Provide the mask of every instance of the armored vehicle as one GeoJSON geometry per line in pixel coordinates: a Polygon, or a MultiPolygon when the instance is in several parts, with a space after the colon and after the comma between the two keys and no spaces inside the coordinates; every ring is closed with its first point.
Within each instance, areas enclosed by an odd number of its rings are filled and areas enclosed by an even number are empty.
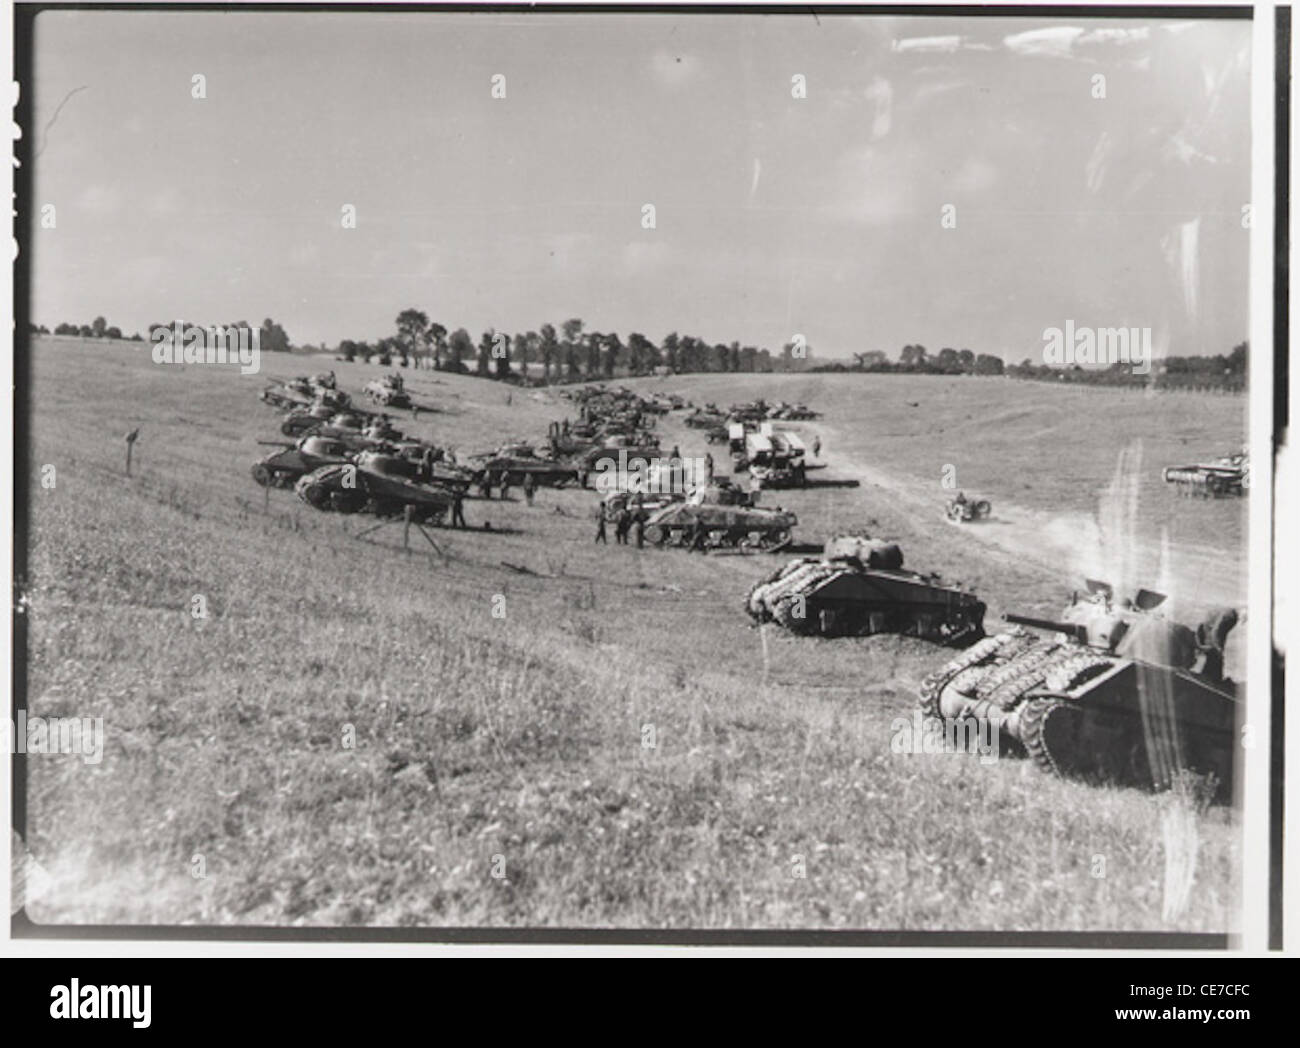
{"type": "Polygon", "coordinates": [[[773,621],[796,633],[829,637],[873,634],[885,632],[912,635],[949,644],[966,644],[982,638],[985,604],[968,591],[941,582],[937,576],[903,570],[903,555],[900,546],[863,536],[841,536],[827,544],[822,558],[797,558],[753,586],[746,600],[746,611],[756,623],[773,621]]]}
{"type": "Polygon", "coordinates": [[[1247,493],[1250,485],[1248,452],[1244,449],[1241,453],[1226,456],[1212,462],[1164,468],[1162,475],[1165,482],[1176,484],[1181,492],[1205,497],[1240,496],[1247,493]]]}
{"type": "Polygon", "coordinates": [[[327,465],[302,476],[295,485],[295,493],[304,501],[318,509],[348,513],[369,512],[382,517],[401,516],[408,504],[413,508],[412,519],[424,523],[440,523],[452,503],[454,495],[444,487],[412,480],[410,463],[396,456],[371,452],[360,455],[356,464],[327,465]]]}
{"type": "Polygon", "coordinates": [[[671,503],[652,515],[646,525],[646,537],[652,544],[685,546],[698,544],[708,547],[736,547],[748,551],[778,551],[792,542],[792,528],[798,524],[795,514],[779,508],[759,508],[750,495],[727,483],[715,482],[698,488],[684,501],[671,503]]]}
{"type": "Polygon", "coordinates": [[[1235,683],[1224,677],[1224,647],[1238,616],[1231,608],[1211,615],[1194,630],[1170,620],[1158,610],[1167,598],[1162,594],[1140,588],[1133,599],[1116,603],[1111,586],[1089,579],[1087,595],[1074,597],[1057,621],[1015,614],[1005,616],[1009,629],[981,641],[922,682],[920,699],[923,712],[932,717],[989,719],[1005,738],[1021,744],[1039,767],[1055,774],[1166,788],[1183,769],[1214,778],[1220,799],[1231,792],[1237,704],[1235,683]]]}
{"type": "Polygon", "coordinates": [[[314,435],[310,435],[301,439],[295,444],[282,445],[282,450],[267,455],[252,467],[252,477],[263,486],[286,486],[305,474],[326,465],[345,464],[351,451],[342,441],[332,438],[314,435]]]}

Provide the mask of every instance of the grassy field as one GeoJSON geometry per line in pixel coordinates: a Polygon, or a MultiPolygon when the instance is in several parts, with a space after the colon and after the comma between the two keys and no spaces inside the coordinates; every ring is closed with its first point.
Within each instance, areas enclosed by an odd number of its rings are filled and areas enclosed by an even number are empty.
{"type": "MultiPolygon", "coordinates": [[[[901,755],[890,751],[893,719],[911,716],[915,682],[949,655],[914,639],[806,640],[750,627],[741,602],[751,582],[779,562],[772,557],[693,557],[678,551],[593,546],[595,495],[570,490],[466,504],[471,532],[435,531],[443,557],[418,540],[406,554],[396,525],[359,540],[362,521],[314,512],[286,491],[272,492],[268,511],[248,472],[279,419],[256,399],[265,378],[333,367],[353,395],[379,368],[264,355],[262,376],[240,377],[235,369],[154,366],[145,348],[38,339],[34,347],[28,694],[33,714],[105,718],[106,747],[98,766],[68,756],[28,758],[29,845],[52,885],[28,910],[37,922],[148,922],[333,925],[1231,931],[1235,916],[1238,821],[1230,809],[1190,809],[1179,798],[1055,781],[1010,756],[988,767],[969,754],[901,755]],[[1166,913],[1168,871],[1192,853],[1196,873],[1186,906],[1166,913]],[[132,477],[123,475],[123,433],[140,426],[132,477]],[[52,491],[37,484],[44,464],[58,470],[52,491]],[[190,615],[200,593],[209,617],[190,615]]],[[[1095,515],[1128,440],[1144,443],[1136,549],[1168,528],[1179,558],[1169,578],[1187,582],[1182,555],[1220,565],[1182,593],[1190,605],[1239,585],[1244,503],[1178,501],[1158,483],[1158,465],[1231,449],[1244,427],[1243,398],[1157,397],[966,379],[833,375],[682,377],[633,383],[724,403],[754,396],[808,401],[826,416],[803,427],[825,441],[819,487],[764,495],[798,512],[800,541],[861,529],[901,539],[910,566],[974,584],[992,609],[1055,610],[1079,580],[1057,547],[1095,515]],[[980,533],[944,522],[943,465],[955,465],[962,488],[992,499],[998,519],[980,533]]],[[[469,451],[536,434],[572,408],[563,400],[461,376],[409,374],[417,398],[438,408],[401,427],[469,451]]],[[[664,444],[702,455],[702,438],[668,419],[664,444]]]]}

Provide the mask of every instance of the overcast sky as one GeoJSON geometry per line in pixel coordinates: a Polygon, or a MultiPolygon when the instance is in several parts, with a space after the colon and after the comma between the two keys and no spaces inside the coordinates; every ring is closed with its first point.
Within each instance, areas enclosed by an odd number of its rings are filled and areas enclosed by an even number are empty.
{"type": "Polygon", "coordinates": [[[451,329],[522,331],[577,315],[598,331],[686,334],[777,349],[798,331],[822,357],[920,343],[1037,359],[1046,326],[1151,326],[1156,344],[1182,354],[1225,352],[1247,336],[1249,153],[1249,23],[783,16],[43,12],[36,22],[35,204],[57,206],[57,229],[34,231],[33,319],[48,326],[103,315],[129,333],[178,316],[201,322],[277,319],[297,343],[391,335],[397,313],[414,305],[451,329]],[[505,75],[506,99],[491,98],[492,75],[505,75]],[[343,205],[356,206],[357,228],[342,229],[343,205]],[[191,98],[194,74],[206,77],[206,100],[191,98]],[[641,228],[645,203],[655,205],[657,229],[641,228]],[[807,98],[791,97],[794,75],[806,77],[807,98]],[[956,228],[942,227],[944,205],[955,205],[956,228]]]}

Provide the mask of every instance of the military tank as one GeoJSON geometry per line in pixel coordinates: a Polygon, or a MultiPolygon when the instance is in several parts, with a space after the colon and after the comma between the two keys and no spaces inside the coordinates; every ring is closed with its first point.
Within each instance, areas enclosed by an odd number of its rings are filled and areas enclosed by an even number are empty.
{"type": "Polygon", "coordinates": [[[531,476],[534,483],[540,486],[562,487],[569,482],[578,479],[578,470],[569,460],[552,458],[541,455],[530,445],[505,445],[492,454],[476,456],[470,460],[475,480],[499,484],[503,481],[516,486],[523,484],[525,477],[531,476]]]}
{"type": "Polygon", "coordinates": [[[1248,492],[1250,481],[1248,452],[1244,449],[1241,453],[1226,456],[1211,462],[1165,468],[1161,474],[1165,482],[1177,485],[1180,492],[1205,497],[1242,496],[1248,492]]]}
{"type": "Polygon", "coordinates": [[[1167,789],[1182,768],[1214,778],[1220,800],[1231,795],[1236,719],[1236,684],[1223,676],[1224,646],[1238,616],[1230,609],[1212,614],[1194,630],[1168,619],[1157,610],[1167,597],[1146,589],[1117,605],[1111,586],[1090,579],[1086,596],[1076,595],[1057,621],[1010,613],[1007,630],[984,639],[921,682],[920,705],[925,715],[946,719],[988,719],[1004,739],[1019,744],[1042,770],[1058,775],[1167,789]]]}
{"type": "Polygon", "coordinates": [[[260,398],[266,403],[274,407],[288,409],[300,409],[310,407],[315,399],[312,385],[308,379],[300,377],[280,383],[269,384],[261,393],[260,398]]]}
{"type": "Polygon", "coordinates": [[[439,523],[455,499],[453,493],[442,486],[418,482],[410,477],[411,464],[398,456],[372,452],[359,455],[356,464],[327,465],[302,476],[295,485],[295,493],[305,502],[317,509],[346,513],[369,512],[381,517],[403,516],[407,505],[412,506],[412,520],[421,523],[439,523]]]}
{"type": "Polygon", "coordinates": [[[697,488],[687,499],[669,504],[651,515],[646,525],[645,538],[653,544],[687,546],[701,540],[707,548],[733,547],[748,551],[777,552],[792,542],[792,530],[798,523],[794,513],[778,508],[758,507],[749,494],[726,482],[716,482],[697,488]]]}
{"type": "Polygon", "coordinates": [[[371,400],[383,406],[403,408],[411,408],[412,400],[405,388],[403,378],[398,374],[389,374],[367,383],[363,392],[371,400]]]}
{"type": "Polygon", "coordinates": [[[905,570],[900,546],[863,536],[840,536],[827,543],[822,557],[797,558],[753,586],[746,599],[746,611],[756,624],[773,621],[797,634],[835,637],[893,633],[911,635],[953,645],[970,643],[984,637],[983,618],[987,606],[970,592],[942,582],[938,577],[905,570]]]}
{"type": "Polygon", "coordinates": [[[259,485],[282,487],[292,483],[305,474],[326,465],[345,464],[351,451],[345,443],[337,439],[315,435],[310,435],[301,439],[295,444],[279,444],[282,450],[268,454],[252,467],[252,477],[259,485]]]}

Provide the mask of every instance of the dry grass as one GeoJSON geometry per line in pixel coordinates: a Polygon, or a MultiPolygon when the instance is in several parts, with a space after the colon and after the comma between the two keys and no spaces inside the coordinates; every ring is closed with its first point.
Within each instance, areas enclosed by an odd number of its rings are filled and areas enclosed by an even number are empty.
{"type": "MultiPolygon", "coordinates": [[[[771,561],[592,546],[589,493],[543,491],[536,504],[470,502],[467,516],[519,534],[436,532],[449,560],[401,550],[397,527],[358,542],[358,522],[311,511],[287,492],[273,492],[268,516],[247,470],[277,417],[255,399],[261,381],[216,369],[164,370],[128,347],[36,343],[34,463],[58,466],[56,490],[31,490],[29,701],[34,713],[105,717],[106,755],[97,767],[72,758],[29,758],[29,845],[54,882],[30,913],[38,921],[637,927],[1229,931],[1234,920],[1237,820],[1221,808],[1195,815],[1197,870],[1185,912],[1167,920],[1164,909],[1166,799],[1054,781],[1014,758],[986,768],[967,755],[903,756],[890,753],[890,721],[911,715],[913,683],[946,654],[900,637],[824,643],[769,633],[768,658],[740,608],[747,586],[771,561]],[[136,477],[121,475],[121,433],[140,424],[136,477]],[[207,597],[208,619],[189,616],[195,593],[207,597]],[[494,595],[505,596],[505,619],[491,617],[494,595]]],[[[536,434],[564,408],[468,378],[415,376],[408,381],[443,410],[404,426],[472,449],[509,433],[536,434]]],[[[999,600],[1055,604],[1067,582],[1037,563],[1014,565],[979,547],[959,557],[949,528],[911,523],[909,561],[947,571],[957,560],[999,600]]],[[[898,511],[862,488],[784,495],[809,534],[898,511]]],[[[773,379],[760,391],[827,407],[826,427],[848,431],[857,416],[832,377],[773,379]]],[[[911,469],[909,436],[883,417],[875,439],[889,468],[911,469]]],[[[368,368],[337,364],[343,386],[359,391],[368,368]]],[[[318,369],[324,363],[263,359],[283,373],[318,369]]],[[[688,454],[699,437],[672,430],[688,454]]],[[[1095,411],[1108,394],[1086,392],[1095,411]]]]}

